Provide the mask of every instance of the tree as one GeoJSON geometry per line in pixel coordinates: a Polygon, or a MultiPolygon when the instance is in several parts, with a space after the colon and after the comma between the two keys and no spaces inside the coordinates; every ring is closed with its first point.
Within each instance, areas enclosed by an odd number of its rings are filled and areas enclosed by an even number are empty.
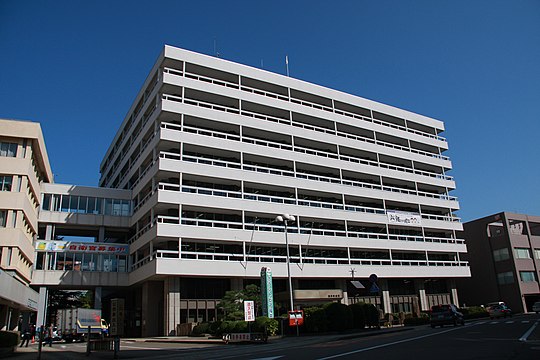
{"type": "Polygon", "coordinates": [[[219,302],[218,307],[224,311],[224,320],[231,321],[244,319],[244,311],[243,302],[247,300],[254,301],[255,307],[255,315],[258,316],[261,308],[261,298],[259,286],[253,284],[247,285],[245,289],[227,291],[224,296],[219,302]]]}
{"type": "Polygon", "coordinates": [[[62,309],[83,307],[88,308],[92,307],[93,296],[91,291],[77,291],[55,290],[50,289],[49,292],[48,300],[47,319],[47,323],[56,323],[56,318],[57,310],[62,309]]]}

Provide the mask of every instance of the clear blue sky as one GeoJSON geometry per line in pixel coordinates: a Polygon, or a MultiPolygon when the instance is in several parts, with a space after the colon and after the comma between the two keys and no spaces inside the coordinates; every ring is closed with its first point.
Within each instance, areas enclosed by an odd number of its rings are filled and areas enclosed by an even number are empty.
{"type": "Polygon", "coordinates": [[[459,215],[466,221],[501,211],[511,211],[540,215],[540,143],[540,0],[498,1],[494,0],[412,1],[361,0],[355,1],[100,1],[44,1],[0,0],[0,117],[39,121],[42,126],[56,182],[96,186],[99,178],[99,164],[133,100],[164,44],[213,55],[215,41],[222,58],[281,73],[285,72],[284,57],[289,55],[291,76],[436,118],[444,121],[457,185],[453,194],[459,197],[461,208],[459,215]]]}

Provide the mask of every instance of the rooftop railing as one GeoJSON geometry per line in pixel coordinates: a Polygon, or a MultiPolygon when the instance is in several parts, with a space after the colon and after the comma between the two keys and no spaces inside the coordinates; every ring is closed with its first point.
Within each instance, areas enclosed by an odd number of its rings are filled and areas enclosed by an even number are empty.
{"type": "Polygon", "coordinates": [[[319,104],[305,100],[292,97],[286,96],[272,92],[259,89],[222,80],[219,80],[204,76],[187,72],[184,73],[175,69],[165,68],[164,72],[179,76],[185,76],[185,77],[217,85],[241,90],[263,96],[290,102],[316,109],[358,119],[369,122],[396,129],[445,142],[447,141],[444,137],[414,129],[404,126],[395,124],[381,120],[368,117],[332,107],[319,104]]]}

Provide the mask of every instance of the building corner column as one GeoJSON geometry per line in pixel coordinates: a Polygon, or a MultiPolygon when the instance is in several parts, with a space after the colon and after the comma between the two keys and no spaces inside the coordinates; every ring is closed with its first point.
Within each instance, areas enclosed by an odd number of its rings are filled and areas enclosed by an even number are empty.
{"type": "Polygon", "coordinates": [[[46,319],[47,300],[48,294],[47,287],[40,287],[39,289],[38,308],[36,322],[36,328],[38,328],[43,325],[45,325],[46,319]]]}

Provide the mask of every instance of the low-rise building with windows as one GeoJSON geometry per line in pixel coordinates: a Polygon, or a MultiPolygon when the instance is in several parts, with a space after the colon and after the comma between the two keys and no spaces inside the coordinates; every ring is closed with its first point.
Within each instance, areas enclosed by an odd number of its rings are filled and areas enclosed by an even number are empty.
{"type": "Polygon", "coordinates": [[[540,301],[540,288],[539,284],[540,268],[540,217],[506,212],[503,212],[465,223],[463,237],[467,240],[468,252],[465,256],[471,267],[472,277],[458,280],[461,301],[471,305],[487,304],[492,302],[503,301],[515,312],[523,312],[532,311],[533,302],[540,301]]]}

